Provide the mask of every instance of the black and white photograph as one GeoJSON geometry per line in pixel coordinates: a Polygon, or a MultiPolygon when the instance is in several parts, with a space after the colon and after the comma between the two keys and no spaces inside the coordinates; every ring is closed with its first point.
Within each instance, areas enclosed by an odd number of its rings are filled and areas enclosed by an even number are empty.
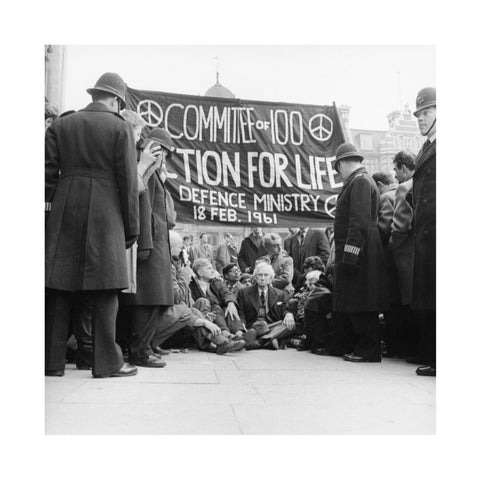
{"type": "Polygon", "coordinates": [[[435,434],[436,320],[436,82],[435,46],[78,46],[45,44],[45,357],[47,434],[435,434]],[[308,77],[299,91],[293,79],[302,64],[308,77]],[[341,417],[331,413],[333,407],[344,411],[341,417]],[[352,75],[363,79],[352,85],[352,75]]]}
{"type": "MultiPolygon", "coordinates": [[[[76,445],[116,475],[142,475],[135,461],[161,475],[196,476],[224,473],[233,477],[319,474],[364,477],[431,477],[445,460],[452,471],[453,458],[431,456],[449,447],[469,455],[470,441],[461,428],[471,429],[475,419],[468,409],[479,397],[470,390],[475,380],[475,361],[467,355],[475,350],[474,309],[465,311],[464,296],[475,284],[456,264],[472,269],[475,258],[460,259],[469,249],[475,257],[474,212],[467,213],[477,173],[467,162],[475,148],[469,130],[473,123],[451,108],[472,109],[474,76],[462,72],[461,66],[471,67],[473,57],[457,45],[461,37],[444,39],[433,4],[428,2],[410,15],[403,11],[394,19],[375,2],[341,8],[279,3],[275,8],[252,8],[250,2],[219,12],[219,4],[171,6],[119,3],[116,9],[88,4],[78,16],[53,2],[45,33],[32,33],[31,78],[19,69],[19,93],[5,85],[5,97],[26,96],[36,114],[28,116],[21,102],[14,107],[23,120],[9,119],[14,159],[34,155],[35,167],[19,180],[20,160],[4,180],[13,187],[4,203],[11,210],[17,199],[27,202],[26,214],[15,206],[15,218],[27,228],[25,234],[10,222],[6,252],[15,272],[3,274],[18,292],[6,317],[29,336],[21,351],[18,333],[9,342],[17,356],[29,356],[36,369],[14,371],[35,397],[18,388],[17,414],[39,413],[30,430],[43,444],[36,454],[53,458],[52,478],[76,445]],[[437,89],[440,109],[440,166],[437,186],[437,89]],[[23,87],[28,81],[40,83],[30,92],[23,87]],[[37,124],[44,109],[44,126],[37,124]]],[[[472,47],[473,31],[465,29],[463,44],[472,47]]],[[[414,1],[395,9],[415,8],[414,1]]]]}

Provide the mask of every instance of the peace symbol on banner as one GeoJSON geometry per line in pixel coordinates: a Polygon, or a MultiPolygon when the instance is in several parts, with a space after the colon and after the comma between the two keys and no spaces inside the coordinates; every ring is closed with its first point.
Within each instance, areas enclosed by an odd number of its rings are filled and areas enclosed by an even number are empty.
{"type": "Polygon", "coordinates": [[[330,217],[335,218],[336,207],[337,199],[338,195],[332,195],[325,200],[324,207],[325,211],[330,217]]]}
{"type": "Polygon", "coordinates": [[[138,103],[137,110],[138,114],[144,119],[148,126],[154,127],[159,126],[163,119],[163,112],[160,106],[155,101],[149,100],[143,100],[138,103]]]}
{"type": "Polygon", "coordinates": [[[314,116],[309,120],[309,129],[312,137],[320,141],[326,141],[332,136],[333,132],[333,123],[331,119],[327,116],[322,113],[314,116]]]}

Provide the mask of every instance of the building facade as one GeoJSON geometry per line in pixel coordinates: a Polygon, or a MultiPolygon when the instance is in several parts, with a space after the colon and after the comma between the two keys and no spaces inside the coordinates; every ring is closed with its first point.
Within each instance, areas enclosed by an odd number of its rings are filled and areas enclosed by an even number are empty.
{"type": "Polygon", "coordinates": [[[344,119],[349,113],[349,107],[342,106],[343,110],[341,115],[345,130],[349,130],[348,141],[352,142],[358,149],[364,157],[364,164],[368,171],[372,174],[379,171],[392,173],[393,169],[393,165],[392,160],[396,153],[404,149],[409,149],[416,155],[426,139],[420,135],[416,119],[409,107],[405,105],[402,111],[396,110],[387,115],[388,130],[380,130],[349,129],[348,117],[346,123],[344,119]]]}

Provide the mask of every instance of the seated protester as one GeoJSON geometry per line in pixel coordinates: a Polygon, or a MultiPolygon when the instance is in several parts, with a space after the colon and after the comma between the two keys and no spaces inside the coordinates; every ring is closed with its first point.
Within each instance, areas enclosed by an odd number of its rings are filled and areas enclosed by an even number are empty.
{"type": "Polygon", "coordinates": [[[306,274],[306,286],[308,293],[304,297],[301,305],[302,309],[304,331],[305,335],[297,349],[300,351],[310,350],[312,353],[320,355],[328,355],[328,343],[331,329],[330,322],[332,315],[333,302],[332,285],[326,276],[321,271],[315,270],[306,274]]]}
{"type": "Polygon", "coordinates": [[[235,295],[235,299],[238,291],[243,285],[239,282],[240,276],[240,269],[237,264],[231,263],[224,267],[222,271],[224,279],[224,283],[230,292],[235,295]]]}
{"type": "Polygon", "coordinates": [[[242,287],[246,287],[251,286],[252,282],[252,275],[248,273],[243,273],[240,275],[239,282],[241,286],[242,287]]]}
{"type": "Polygon", "coordinates": [[[305,286],[306,276],[309,272],[317,270],[322,272],[326,269],[323,260],[318,256],[312,256],[307,258],[306,258],[303,264],[304,272],[300,277],[295,290],[297,292],[301,290],[305,286]]]}
{"type": "Polygon", "coordinates": [[[268,348],[279,349],[279,339],[285,339],[297,333],[297,326],[293,314],[288,311],[284,292],[273,287],[272,282],[275,275],[272,266],[262,261],[257,263],[253,276],[256,282],[252,286],[240,289],[237,296],[238,309],[241,320],[245,328],[252,328],[256,330],[257,334],[257,341],[259,346],[268,348]]]}
{"type": "Polygon", "coordinates": [[[264,236],[264,245],[267,250],[269,259],[275,274],[275,276],[272,282],[272,286],[285,292],[289,296],[293,295],[294,289],[292,282],[294,274],[294,267],[293,260],[282,247],[282,239],[277,233],[269,233],[264,236]]]}
{"type": "Polygon", "coordinates": [[[169,230],[169,237],[172,262],[172,273],[174,300],[174,304],[169,313],[168,317],[158,325],[153,341],[154,351],[159,349],[162,344],[178,332],[184,329],[188,329],[193,337],[199,349],[214,352],[221,354],[242,349],[245,345],[244,340],[232,341],[221,334],[221,329],[200,311],[192,306],[192,300],[189,286],[192,278],[193,272],[181,255],[183,244],[182,237],[176,232],[169,230]]]}
{"type": "MultiPolygon", "coordinates": [[[[219,326],[224,336],[229,337],[231,336],[230,332],[242,331],[242,327],[236,305],[236,298],[234,294],[229,291],[215,269],[207,258],[201,258],[194,261],[193,266],[194,276],[192,276],[189,287],[191,292],[195,307],[203,312],[212,312],[215,316],[214,322],[219,326]],[[231,326],[227,325],[227,319],[231,326]]],[[[237,336],[241,336],[240,332],[237,336]]]]}

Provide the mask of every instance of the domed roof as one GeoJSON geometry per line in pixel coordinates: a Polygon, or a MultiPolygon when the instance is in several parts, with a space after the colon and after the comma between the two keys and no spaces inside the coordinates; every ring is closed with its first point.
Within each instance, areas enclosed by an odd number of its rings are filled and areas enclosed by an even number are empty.
{"type": "Polygon", "coordinates": [[[228,89],[219,83],[219,74],[217,71],[217,79],[216,84],[211,87],[205,92],[204,96],[224,98],[228,98],[232,99],[236,96],[228,89]]]}

